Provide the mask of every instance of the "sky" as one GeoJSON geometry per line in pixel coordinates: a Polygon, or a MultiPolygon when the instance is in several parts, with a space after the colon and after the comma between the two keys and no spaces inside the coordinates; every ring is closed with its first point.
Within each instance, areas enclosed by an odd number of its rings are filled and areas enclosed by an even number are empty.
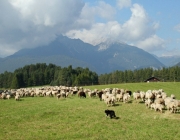
{"type": "Polygon", "coordinates": [[[80,39],[85,42],[94,45],[94,46],[104,42],[111,42],[109,43],[118,42],[125,43],[142,49],[152,54],[159,56],[171,56],[180,55],[180,7],[179,9],[180,0],[0,0],[0,58],[3,58],[12,54],[24,48],[32,48],[48,44],[57,38],[57,36],[61,34],[73,39],[80,39]]]}

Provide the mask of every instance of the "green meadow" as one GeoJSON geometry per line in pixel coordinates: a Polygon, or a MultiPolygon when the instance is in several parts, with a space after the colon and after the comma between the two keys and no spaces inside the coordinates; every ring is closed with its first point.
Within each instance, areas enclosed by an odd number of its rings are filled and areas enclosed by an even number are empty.
{"type": "MultiPolygon", "coordinates": [[[[19,101],[15,101],[14,99],[6,100],[0,100],[0,139],[3,140],[70,140],[180,140],[180,112],[173,114],[166,110],[162,113],[146,108],[144,103],[135,102],[132,97],[130,103],[116,102],[116,106],[108,107],[107,106],[104,101],[100,101],[97,97],[91,98],[87,96],[87,98],[79,98],[77,96],[70,96],[66,99],[62,98],[58,100],[54,97],[24,97],[19,101]],[[106,109],[111,109],[115,111],[117,118],[113,119],[106,117],[104,111],[106,109]]],[[[162,89],[169,95],[174,94],[180,100],[180,82],[159,82],[157,83],[128,83],[108,85],[88,86],[82,88],[94,89],[113,88],[122,88],[130,90],[133,92],[139,90],[144,91],[156,89],[162,89]]]]}

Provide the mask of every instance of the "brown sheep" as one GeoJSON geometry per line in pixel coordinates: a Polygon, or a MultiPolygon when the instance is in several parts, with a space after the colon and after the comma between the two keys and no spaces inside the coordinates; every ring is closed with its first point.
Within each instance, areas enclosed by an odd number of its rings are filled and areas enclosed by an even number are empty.
{"type": "Polygon", "coordinates": [[[78,97],[82,98],[81,97],[87,98],[86,97],[86,95],[84,91],[79,91],[78,93],[78,97]]]}

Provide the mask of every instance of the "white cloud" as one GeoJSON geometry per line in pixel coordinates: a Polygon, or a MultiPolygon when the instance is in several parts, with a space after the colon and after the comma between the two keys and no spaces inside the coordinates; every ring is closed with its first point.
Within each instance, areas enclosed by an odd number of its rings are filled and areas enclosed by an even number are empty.
{"type": "Polygon", "coordinates": [[[145,39],[145,40],[138,41],[135,45],[138,46],[138,47],[143,49],[149,52],[155,52],[161,50],[165,48],[164,44],[166,43],[165,41],[156,35],[154,35],[150,36],[151,37],[145,39]]]}
{"type": "Polygon", "coordinates": [[[94,10],[97,16],[98,14],[100,18],[103,18],[109,20],[113,19],[115,12],[116,14],[114,7],[113,7],[110,5],[102,1],[100,1],[98,6],[95,7],[94,10]]]}
{"type": "Polygon", "coordinates": [[[71,29],[78,29],[80,26],[77,25],[77,21],[80,16],[85,3],[81,0],[50,0],[52,1],[46,0],[9,0],[3,1],[5,0],[0,0],[0,10],[1,8],[0,17],[0,53],[0,57],[4,57],[13,53],[23,48],[35,47],[46,44],[55,39],[56,35],[67,32],[71,29]]]}
{"type": "MultiPolygon", "coordinates": [[[[0,57],[4,57],[13,53],[23,48],[37,47],[38,46],[47,44],[56,38],[56,35],[61,34],[67,35],[72,38],[79,38],[85,42],[96,45],[102,42],[109,41],[117,41],[124,42],[128,44],[134,44],[143,49],[150,50],[156,49],[154,50],[162,49],[165,42],[155,34],[159,27],[159,23],[151,21],[148,16],[148,15],[143,7],[137,4],[132,5],[130,0],[118,0],[116,1],[120,9],[126,7],[130,7],[131,13],[132,13],[128,20],[121,24],[115,19],[117,13],[116,9],[109,4],[102,1],[98,1],[95,6],[91,6],[81,0],[5,0],[0,0],[0,10],[1,8],[0,17],[0,57]]],[[[179,25],[175,29],[179,30],[179,25]]]]}
{"type": "Polygon", "coordinates": [[[99,43],[108,41],[109,42],[113,41],[124,42],[128,44],[132,44],[147,51],[158,51],[162,49],[164,47],[165,41],[156,35],[156,32],[159,27],[159,23],[155,22],[152,22],[149,18],[146,12],[143,7],[137,4],[134,4],[131,8],[132,15],[131,16],[125,23],[121,25],[116,21],[110,21],[106,23],[94,23],[92,27],[93,28],[88,29],[78,30],[71,30],[65,34],[71,38],[79,38],[85,42],[95,45],[99,44],[99,43]]]}
{"type": "Polygon", "coordinates": [[[113,39],[115,41],[117,41],[120,33],[121,31],[121,27],[117,21],[111,21],[113,22],[109,22],[105,24],[106,23],[98,23],[94,24],[90,30],[85,29],[81,30],[72,30],[65,34],[69,37],[72,38],[79,38],[85,42],[89,43],[93,45],[96,45],[102,42],[106,42],[105,41],[113,39]]]}
{"type": "Polygon", "coordinates": [[[11,4],[20,12],[23,18],[32,22],[36,25],[51,26],[60,25],[58,24],[63,25],[70,26],[79,16],[84,5],[84,3],[80,0],[50,0],[26,0],[10,0],[11,4]]]}
{"type": "Polygon", "coordinates": [[[90,6],[87,2],[85,5],[82,9],[80,16],[75,22],[75,25],[74,26],[79,29],[89,29],[91,28],[94,23],[95,25],[96,19],[101,19],[106,21],[111,20],[113,19],[116,12],[114,8],[110,5],[102,1],[99,1],[96,6],[90,6]]]}
{"type": "Polygon", "coordinates": [[[147,24],[149,24],[149,20],[147,15],[144,9],[140,5],[136,4],[135,3],[131,9],[132,14],[130,18],[123,26],[124,31],[123,35],[125,39],[126,38],[127,41],[133,41],[138,40],[143,38],[147,38],[145,37],[149,36],[149,31],[151,31],[151,27],[147,24]]]}
{"type": "Polygon", "coordinates": [[[116,0],[118,7],[121,9],[125,7],[126,8],[131,6],[131,0],[116,0]]]}

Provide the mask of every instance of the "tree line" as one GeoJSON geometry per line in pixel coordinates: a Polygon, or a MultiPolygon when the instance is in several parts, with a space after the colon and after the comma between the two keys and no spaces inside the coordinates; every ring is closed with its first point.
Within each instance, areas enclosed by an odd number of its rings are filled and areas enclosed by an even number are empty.
{"type": "Polygon", "coordinates": [[[98,84],[98,75],[94,72],[91,71],[87,68],[76,67],[78,68],[73,69],[71,65],[67,67],[62,68],[53,64],[46,65],[48,64],[44,63],[38,63],[36,64],[27,65],[22,68],[17,69],[13,72],[9,72],[5,71],[4,73],[0,74],[0,88],[11,88],[15,89],[25,87],[39,86],[46,85],[59,85],[72,86],[76,86],[98,84]]]}
{"type": "Polygon", "coordinates": [[[102,74],[100,75],[98,80],[99,84],[109,84],[126,83],[144,82],[147,79],[153,76],[157,78],[162,82],[171,82],[173,81],[180,82],[180,67],[176,66],[172,67],[164,68],[156,70],[152,68],[145,68],[137,70],[131,71],[133,70],[118,71],[118,70],[108,74],[102,74]]]}
{"type": "Polygon", "coordinates": [[[95,85],[100,84],[102,85],[107,84],[128,83],[143,82],[147,79],[153,76],[154,76],[159,79],[163,82],[170,82],[175,81],[179,82],[180,80],[180,67],[176,66],[167,68],[163,68],[158,70],[156,70],[152,68],[148,68],[140,69],[132,71],[132,70],[119,71],[117,70],[111,73],[107,73],[99,75],[95,72],[90,71],[88,68],[83,68],[79,67],[73,69],[71,65],[67,67],[62,68],[62,67],[51,64],[42,63],[39,63],[35,64],[27,65],[22,68],[17,69],[13,72],[9,72],[5,71],[4,73],[0,74],[0,88],[16,88],[29,87],[36,86],[49,85],[56,86],[54,85],[76,86],[95,85]]]}

